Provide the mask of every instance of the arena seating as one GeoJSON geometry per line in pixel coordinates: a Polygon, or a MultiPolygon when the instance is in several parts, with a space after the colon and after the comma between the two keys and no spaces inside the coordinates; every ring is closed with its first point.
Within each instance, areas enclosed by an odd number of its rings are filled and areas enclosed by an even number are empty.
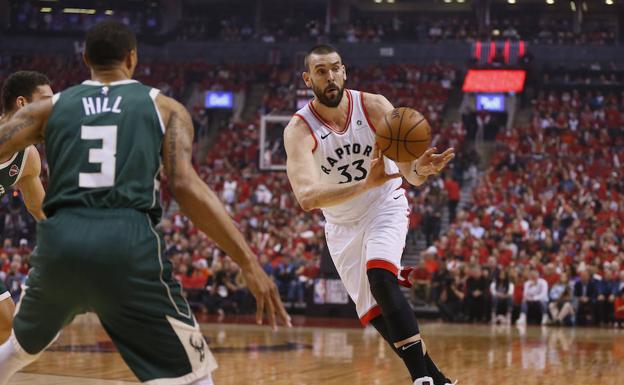
{"type": "MultiPolygon", "coordinates": [[[[517,314],[524,298],[522,291],[529,270],[537,270],[551,289],[559,283],[570,290],[571,296],[569,300],[576,310],[578,323],[608,324],[613,322],[613,301],[624,287],[624,253],[621,248],[624,214],[624,185],[621,174],[621,166],[624,159],[624,134],[621,95],[599,88],[579,90],[569,86],[564,90],[541,89],[532,101],[533,117],[529,125],[517,127],[499,134],[496,140],[497,148],[482,179],[473,192],[473,203],[460,211],[449,232],[435,242],[436,265],[445,265],[449,269],[435,269],[431,285],[440,288],[431,299],[444,307],[452,296],[447,294],[453,290],[465,291],[469,266],[481,266],[486,269],[488,282],[494,280],[502,269],[516,287],[512,300],[517,314]],[[586,306],[582,306],[580,276],[585,270],[596,289],[589,297],[586,306]]],[[[462,311],[466,317],[472,312],[471,303],[464,300],[462,311]]],[[[551,303],[559,302],[551,290],[551,303]]]]}

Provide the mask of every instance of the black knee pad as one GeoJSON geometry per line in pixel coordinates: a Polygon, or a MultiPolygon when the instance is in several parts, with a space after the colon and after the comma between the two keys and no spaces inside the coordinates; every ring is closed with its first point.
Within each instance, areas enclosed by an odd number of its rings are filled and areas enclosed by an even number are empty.
{"type": "Polygon", "coordinates": [[[384,315],[396,312],[407,305],[409,306],[404,296],[400,290],[397,276],[387,270],[379,268],[375,268],[367,270],[367,274],[372,294],[380,307],[384,315]]]}
{"type": "Polygon", "coordinates": [[[387,332],[390,341],[395,342],[400,341],[420,333],[418,324],[412,310],[400,289],[397,277],[389,271],[384,269],[374,268],[367,271],[371,291],[382,312],[383,318],[387,326],[387,332]]]}

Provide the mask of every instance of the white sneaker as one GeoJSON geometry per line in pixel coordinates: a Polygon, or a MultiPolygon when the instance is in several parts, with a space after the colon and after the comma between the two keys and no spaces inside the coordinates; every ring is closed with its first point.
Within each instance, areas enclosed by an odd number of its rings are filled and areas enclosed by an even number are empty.
{"type": "Polygon", "coordinates": [[[516,324],[519,325],[526,325],[526,314],[522,313],[521,313],[519,317],[516,321],[516,324]]]}
{"type": "Polygon", "coordinates": [[[413,385],[434,385],[433,379],[431,377],[425,376],[427,377],[422,377],[414,381],[413,385]]]}

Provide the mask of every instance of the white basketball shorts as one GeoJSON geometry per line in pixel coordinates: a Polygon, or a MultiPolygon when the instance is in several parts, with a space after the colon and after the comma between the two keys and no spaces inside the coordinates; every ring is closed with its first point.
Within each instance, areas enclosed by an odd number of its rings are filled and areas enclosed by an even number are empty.
{"type": "Polygon", "coordinates": [[[358,316],[363,325],[381,314],[381,310],[377,304],[371,292],[366,272],[371,268],[381,268],[386,269],[398,276],[409,223],[409,207],[404,189],[397,189],[376,207],[371,207],[364,218],[356,222],[338,224],[332,223],[327,223],[325,229],[327,243],[333,261],[349,295],[355,303],[358,316]]]}

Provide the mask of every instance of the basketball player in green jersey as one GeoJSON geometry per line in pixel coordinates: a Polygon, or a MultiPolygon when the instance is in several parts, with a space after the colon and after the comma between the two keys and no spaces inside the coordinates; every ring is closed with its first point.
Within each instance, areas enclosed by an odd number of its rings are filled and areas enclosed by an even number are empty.
{"type": "MultiPolygon", "coordinates": [[[[0,197],[9,191],[9,187],[14,186],[20,190],[26,207],[36,220],[41,220],[45,218],[42,209],[42,203],[45,193],[40,179],[41,163],[38,151],[34,146],[29,146],[25,150],[0,158],[0,197]]],[[[32,71],[20,71],[10,75],[4,82],[2,88],[2,106],[3,114],[0,118],[0,124],[9,120],[19,109],[32,102],[53,97],[49,79],[43,74],[32,71]]],[[[10,294],[0,279],[0,343],[5,341],[10,335],[15,307],[10,294]]]]}
{"type": "Polygon", "coordinates": [[[118,22],[106,21],[95,26],[87,33],[84,57],[92,79],[54,95],[52,99],[28,105],[0,128],[0,158],[44,139],[51,181],[42,207],[47,217],[37,227],[37,251],[31,259],[32,268],[14,320],[13,333],[0,348],[0,384],[5,384],[14,373],[34,361],[76,314],[88,311],[95,312],[125,361],[140,381],[152,384],[213,384],[211,373],[217,366],[177,281],[172,278],[172,265],[163,254],[164,242],[155,227],[161,214],[158,196],[161,156],[173,195],[190,219],[240,265],[249,288],[257,300],[257,322],[261,323],[265,310],[274,329],[278,321],[290,325],[275,285],[266,274],[215,194],[197,175],[191,162],[193,127],[190,115],[182,105],[154,89],[131,79],[137,63],[136,37],[128,27],[118,22]]]}

